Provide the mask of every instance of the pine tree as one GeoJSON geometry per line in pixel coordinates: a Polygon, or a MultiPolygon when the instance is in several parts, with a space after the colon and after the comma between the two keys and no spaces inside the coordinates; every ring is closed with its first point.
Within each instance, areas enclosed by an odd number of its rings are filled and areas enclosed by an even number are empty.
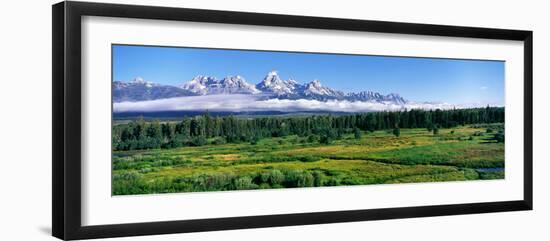
{"type": "Polygon", "coordinates": [[[397,125],[393,130],[393,134],[397,137],[401,136],[400,135],[400,129],[397,125]]]}
{"type": "Polygon", "coordinates": [[[354,138],[357,139],[361,139],[361,130],[360,132],[359,128],[355,127],[354,130],[354,138]]]}

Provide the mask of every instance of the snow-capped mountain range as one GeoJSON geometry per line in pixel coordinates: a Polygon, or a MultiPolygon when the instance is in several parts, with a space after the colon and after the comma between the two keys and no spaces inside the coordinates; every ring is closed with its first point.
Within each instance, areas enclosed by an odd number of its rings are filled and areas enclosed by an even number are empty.
{"type": "Polygon", "coordinates": [[[218,79],[214,77],[200,75],[186,82],[179,86],[161,85],[138,78],[128,82],[118,81],[113,81],[113,102],[135,102],[189,96],[198,96],[228,94],[240,94],[261,96],[265,99],[282,99],[297,100],[301,99],[322,101],[335,100],[345,100],[353,102],[368,102],[398,105],[403,105],[409,102],[397,94],[393,93],[385,95],[376,92],[368,91],[346,93],[322,85],[321,81],[315,80],[305,84],[300,84],[295,79],[282,80],[276,71],[270,71],[262,81],[255,85],[247,82],[243,76],[228,76],[222,79],[218,79]]]}

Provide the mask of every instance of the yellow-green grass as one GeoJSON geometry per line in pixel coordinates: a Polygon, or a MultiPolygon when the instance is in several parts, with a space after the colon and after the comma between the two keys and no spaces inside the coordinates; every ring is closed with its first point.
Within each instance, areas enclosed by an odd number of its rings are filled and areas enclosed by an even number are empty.
{"type": "Polygon", "coordinates": [[[444,173],[458,171],[456,167],[421,165],[404,165],[388,164],[369,161],[357,160],[333,160],[323,159],[323,160],[312,162],[302,162],[298,161],[269,163],[249,164],[230,166],[218,166],[212,167],[208,166],[190,167],[175,167],[165,168],[157,172],[146,173],[143,177],[147,180],[151,180],[164,177],[173,177],[190,176],[198,173],[203,174],[217,174],[221,173],[241,175],[255,175],[264,171],[273,169],[282,170],[321,170],[327,172],[338,173],[359,178],[361,182],[370,183],[370,180],[379,179],[392,179],[406,176],[436,173],[444,173]]]}
{"type": "Polygon", "coordinates": [[[425,129],[402,129],[400,137],[395,137],[391,132],[383,131],[362,134],[360,139],[354,138],[353,134],[346,135],[330,144],[309,143],[305,141],[305,137],[292,136],[262,139],[256,143],[226,144],[139,151],[115,152],[113,156],[113,186],[114,194],[128,194],[170,192],[205,191],[306,186],[360,185],[370,184],[472,180],[479,179],[504,179],[504,144],[489,140],[493,134],[485,133],[485,129],[466,126],[450,129],[440,129],[439,134],[435,135],[425,129]],[[281,175],[285,178],[294,178],[293,181],[269,181],[269,175],[281,175]],[[476,168],[502,168],[490,173],[476,172],[476,168]]]}

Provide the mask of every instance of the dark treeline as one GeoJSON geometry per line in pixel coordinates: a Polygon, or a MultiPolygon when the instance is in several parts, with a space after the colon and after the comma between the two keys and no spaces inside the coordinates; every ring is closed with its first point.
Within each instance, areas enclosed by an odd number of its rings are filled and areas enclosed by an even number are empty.
{"type": "Polygon", "coordinates": [[[139,119],[126,124],[114,125],[113,130],[113,149],[118,150],[150,149],[161,148],[171,148],[185,146],[198,146],[207,144],[209,141],[214,144],[246,142],[256,143],[260,139],[270,137],[280,137],[290,135],[296,135],[313,139],[325,140],[341,136],[346,133],[356,133],[360,130],[367,131],[401,128],[448,128],[460,125],[486,123],[504,123],[504,108],[500,107],[443,110],[419,110],[415,109],[406,111],[362,113],[338,116],[328,115],[285,117],[274,117],[240,118],[232,116],[224,117],[213,117],[206,113],[200,116],[183,118],[181,121],[173,123],[162,123],[158,121],[148,122],[139,119]]]}

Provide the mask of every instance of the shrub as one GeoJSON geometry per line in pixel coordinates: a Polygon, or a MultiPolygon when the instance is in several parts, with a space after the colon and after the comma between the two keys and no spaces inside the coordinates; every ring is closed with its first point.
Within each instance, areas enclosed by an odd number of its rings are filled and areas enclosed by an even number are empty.
{"type": "Polygon", "coordinates": [[[285,176],[284,186],[287,187],[309,187],[313,186],[314,182],[314,178],[312,174],[308,172],[300,171],[296,170],[292,170],[292,171],[287,172],[285,176]]]}
{"type": "Polygon", "coordinates": [[[430,124],[427,125],[427,130],[428,132],[432,132],[434,128],[434,125],[430,123],[430,124]]]}
{"type": "Polygon", "coordinates": [[[354,138],[357,139],[361,139],[361,130],[360,132],[359,128],[354,128],[354,138]]]}
{"type": "Polygon", "coordinates": [[[225,138],[219,137],[220,138],[215,138],[212,142],[212,144],[217,145],[225,144],[226,142],[225,138]]]}
{"type": "Polygon", "coordinates": [[[324,134],[320,136],[319,143],[322,144],[330,144],[332,142],[332,138],[328,135],[324,134]]]}
{"type": "Polygon", "coordinates": [[[230,184],[233,177],[233,176],[225,174],[211,174],[206,177],[206,185],[209,190],[223,190],[227,189],[230,184]]]}
{"type": "Polygon", "coordinates": [[[335,139],[339,140],[342,139],[343,135],[343,131],[342,129],[338,129],[335,134],[335,139]]]}
{"type": "Polygon", "coordinates": [[[250,144],[252,145],[256,145],[258,142],[260,138],[257,136],[253,136],[250,140],[250,144]]]}
{"type": "Polygon", "coordinates": [[[269,189],[272,187],[270,185],[266,183],[261,183],[263,184],[260,184],[258,188],[261,189],[269,189]]]}
{"type": "Polygon", "coordinates": [[[279,185],[283,183],[285,179],[285,175],[280,171],[275,169],[276,170],[272,170],[269,174],[269,183],[273,185],[279,185]]]}
{"type": "Polygon", "coordinates": [[[325,177],[324,172],[316,170],[318,171],[313,171],[312,176],[313,174],[314,182],[314,186],[317,187],[323,186],[323,185],[325,181],[325,177]]]}
{"type": "Polygon", "coordinates": [[[136,171],[127,171],[120,174],[115,174],[112,179],[113,187],[112,191],[114,195],[118,195],[137,194],[143,193],[146,188],[146,186],[142,179],[142,175],[136,171]]]}
{"type": "Polygon", "coordinates": [[[314,178],[312,174],[308,172],[304,172],[298,180],[297,186],[300,187],[312,187],[314,184],[314,178]]]}
{"type": "Polygon", "coordinates": [[[248,176],[244,176],[234,180],[234,186],[236,190],[253,189],[258,188],[258,185],[257,185],[252,182],[252,178],[248,176]]]}
{"type": "Polygon", "coordinates": [[[501,143],[505,142],[505,136],[504,132],[500,131],[498,132],[500,133],[496,133],[493,138],[495,140],[500,143],[503,142],[501,143]]]}
{"type": "Polygon", "coordinates": [[[146,167],[141,169],[140,168],[139,173],[145,174],[151,172],[155,171],[153,170],[155,169],[148,167],[146,167]]]}
{"type": "Polygon", "coordinates": [[[401,136],[400,135],[400,129],[401,128],[397,127],[393,129],[393,135],[395,135],[397,137],[401,136]]]}
{"type": "Polygon", "coordinates": [[[260,177],[260,182],[263,183],[268,183],[270,178],[270,173],[268,172],[264,172],[260,174],[259,179],[260,177]]]}
{"type": "Polygon", "coordinates": [[[240,138],[235,135],[227,135],[226,138],[227,143],[239,143],[241,141],[240,138]]]}
{"type": "Polygon", "coordinates": [[[205,137],[201,136],[193,138],[190,144],[193,146],[202,146],[207,144],[207,139],[205,137]]]}
{"type": "Polygon", "coordinates": [[[317,135],[309,135],[307,138],[307,142],[311,143],[316,142],[320,139],[319,138],[317,135]]]}
{"type": "Polygon", "coordinates": [[[326,183],[325,185],[328,186],[339,186],[341,181],[336,177],[330,177],[326,183]]]}

